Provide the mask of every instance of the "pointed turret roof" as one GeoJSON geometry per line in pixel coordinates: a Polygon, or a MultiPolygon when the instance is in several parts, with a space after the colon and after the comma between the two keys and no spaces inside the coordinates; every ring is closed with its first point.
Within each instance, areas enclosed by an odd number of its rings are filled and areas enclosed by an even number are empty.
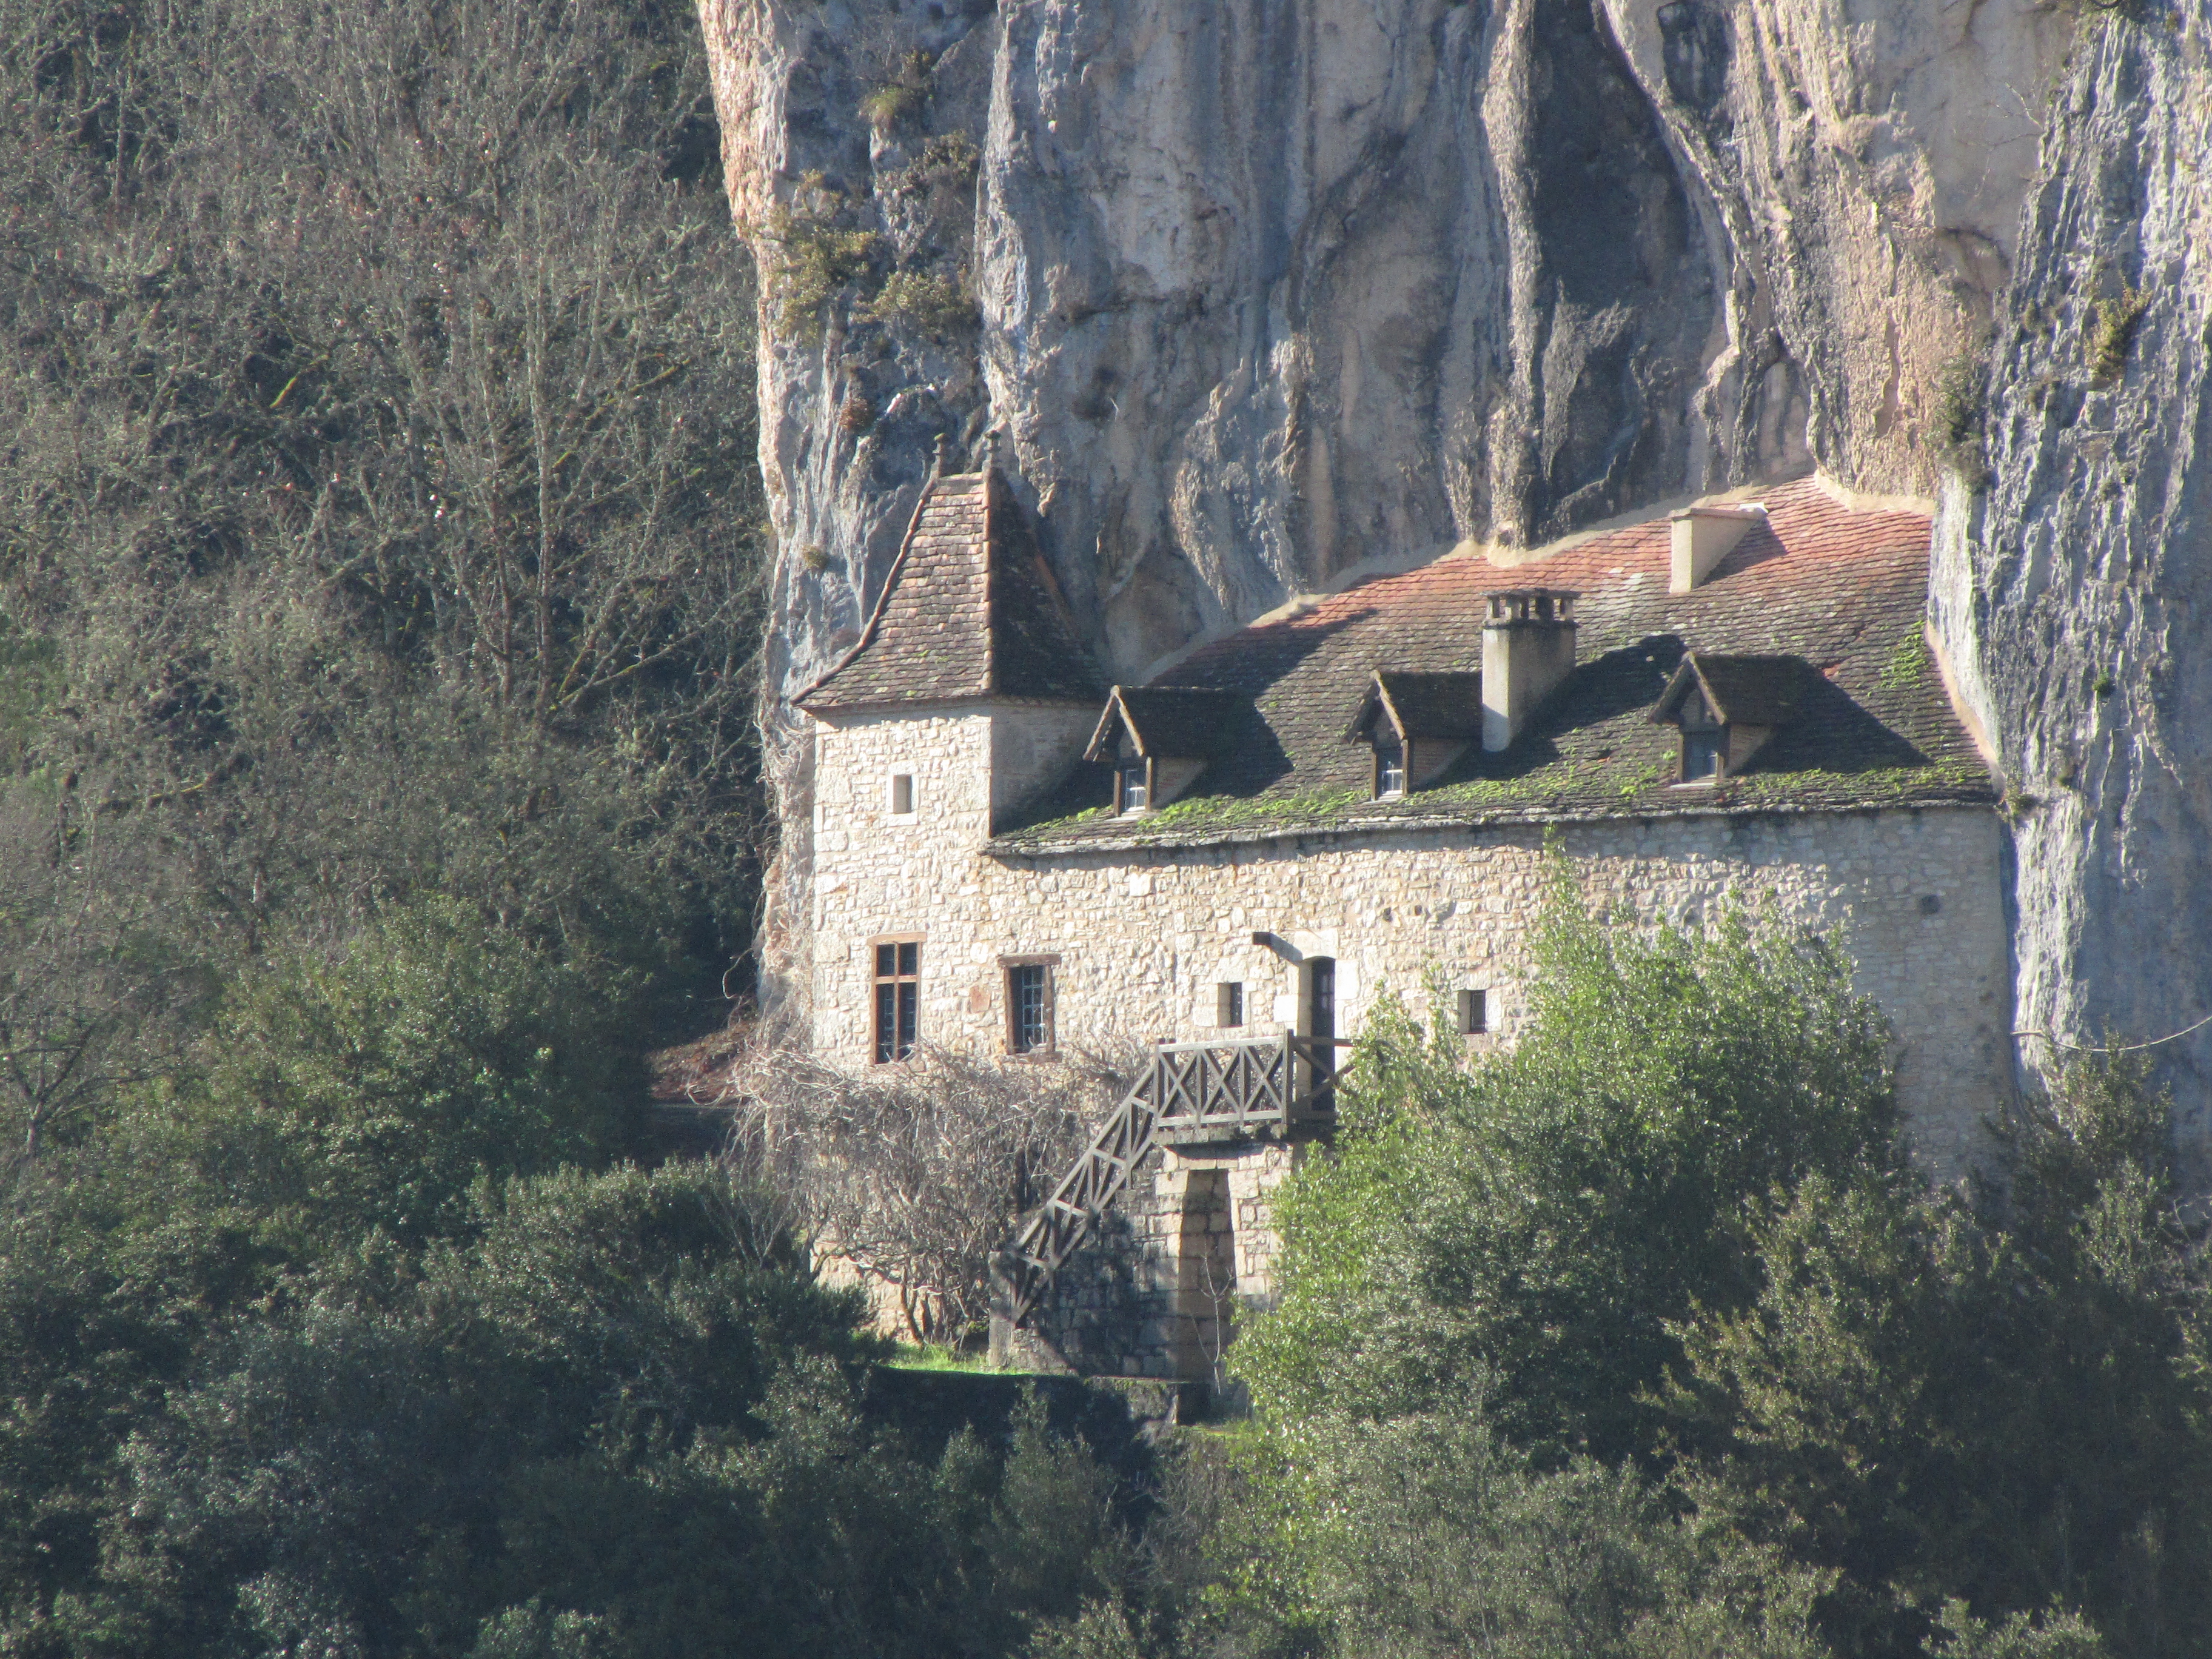
{"type": "Polygon", "coordinates": [[[1018,503],[995,467],[974,473],[938,473],[927,483],[878,602],[857,643],[839,662],[793,701],[812,713],[969,699],[1095,703],[1104,690],[1018,503]]]}

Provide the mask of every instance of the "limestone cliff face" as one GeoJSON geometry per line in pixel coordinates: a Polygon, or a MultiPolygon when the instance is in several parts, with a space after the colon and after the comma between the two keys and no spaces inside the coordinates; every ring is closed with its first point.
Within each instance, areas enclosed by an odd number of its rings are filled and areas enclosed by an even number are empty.
{"type": "MultiPolygon", "coordinates": [[[[2059,87],[2021,225],[2016,270],[2000,297],[1987,389],[1987,489],[1978,494],[1954,483],[1942,501],[1935,617],[2014,787],[2018,1025],[2081,1042],[2162,1038],[2212,1014],[2212,5],[2198,0],[2148,27],[2113,21],[2087,29],[2059,87]]],[[[2212,1026],[2152,1051],[2176,1093],[2197,1187],[2212,1188],[2212,1026]]],[[[2048,1045],[2029,1042],[2031,1061],[2045,1061],[2048,1045]]]]}
{"type": "MultiPolygon", "coordinates": [[[[1122,677],[1365,563],[1412,564],[1466,542],[1509,553],[1619,514],[1808,469],[1871,492],[1932,494],[1945,365],[1974,363],[1995,330],[1989,490],[1948,495],[1942,634],[2008,771],[2046,804],[2021,819],[2020,970],[2029,1019],[2154,1025],[2185,1007],[2134,970],[2136,992],[2093,992],[2124,891],[2148,908],[2207,865],[2204,784],[2186,732],[2212,671],[2153,662],[2182,637],[2203,533],[2203,187],[2183,156],[2204,150],[2204,0],[2142,0],[2143,20],[2053,0],[700,0],[715,72],[731,202],[763,264],[763,453],[780,545],[770,690],[787,695],[851,640],[879,586],[940,433],[969,457],[991,432],[1104,669],[1122,677]],[[2093,392],[2078,369],[2093,283],[2187,291],[2141,317],[2125,375],[2093,392]],[[2113,675],[2103,697],[2078,684],[2093,660],[2113,675]]],[[[770,713],[787,835],[778,893],[787,902],[807,881],[807,760],[795,726],[770,713]]]]}

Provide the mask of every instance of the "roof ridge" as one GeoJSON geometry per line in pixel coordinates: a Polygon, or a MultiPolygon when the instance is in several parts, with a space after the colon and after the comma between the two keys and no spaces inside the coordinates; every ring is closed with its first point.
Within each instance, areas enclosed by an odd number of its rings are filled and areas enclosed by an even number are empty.
{"type": "Polygon", "coordinates": [[[901,579],[925,511],[936,493],[942,475],[933,473],[925,481],[878,597],[858,639],[836,663],[791,698],[793,703],[798,704],[824,687],[871,645],[879,629],[882,617],[901,579]]]}

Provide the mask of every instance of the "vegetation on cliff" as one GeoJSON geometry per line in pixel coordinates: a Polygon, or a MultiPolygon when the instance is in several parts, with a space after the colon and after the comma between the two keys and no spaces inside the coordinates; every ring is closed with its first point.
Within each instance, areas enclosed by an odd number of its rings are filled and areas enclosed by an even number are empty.
{"type": "MultiPolygon", "coordinates": [[[[1018,1204],[1077,1129],[1073,1108],[1000,1136],[998,1079],[962,1102],[826,1102],[784,1163],[635,1164],[641,1048],[721,1012],[721,976],[750,926],[756,822],[750,701],[759,624],[750,272],[726,225],[692,17],[653,0],[315,7],[300,0],[0,0],[0,1655],[645,1659],[737,1653],[1173,1659],[1385,1654],[2149,1656],[2204,1651],[2212,1558],[2205,1273],[2175,1201],[2167,1108],[2123,1061],[2087,1060],[2003,1122],[1984,1181],[1933,1190],[1897,1148],[1885,1033],[1822,946],[1746,927],[1636,939],[1565,911],[1550,927],[1534,1031],[1513,1055],[1476,1061],[1407,1016],[1376,1022],[1344,1094],[1350,1130],[1288,1193],[1284,1306],[1231,1351],[1259,1407],[1249,1425],[1172,1437],[1136,1477],[1024,1410],[1005,1437],[909,1433],[868,1403],[881,1351],[858,1303],[809,1271],[804,1224],[855,1234],[960,1172],[986,1205],[1018,1204]],[[890,1139],[922,1112],[975,1130],[956,1153],[890,1139]],[[839,1139],[877,1152],[875,1185],[807,1168],[839,1139]]],[[[977,1273],[989,1232],[937,1212],[871,1245],[918,1280],[977,1273]]],[[[878,294],[884,315],[957,334],[968,289],[944,273],[878,294]]],[[[2151,318],[2127,289],[2080,349],[2111,379],[2151,318]]],[[[902,169],[902,191],[974,170],[967,140],[940,133],[902,169]]],[[[1997,430],[1960,396],[1960,454],[1997,430]]],[[[911,125],[917,72],[877,112],[911,125]]]]}

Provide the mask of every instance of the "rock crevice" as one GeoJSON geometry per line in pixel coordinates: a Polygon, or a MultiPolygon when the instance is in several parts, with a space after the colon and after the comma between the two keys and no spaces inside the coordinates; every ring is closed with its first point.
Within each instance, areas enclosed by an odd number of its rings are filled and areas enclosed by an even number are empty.
{"type": "MultiPolygon", "coordinates": [[[[1644,507],[1820,469],[1855,489],[1928,495],[1952,465],[1973,477],[1944,486],[1936,629],[2014,790],[2018,968],[2023,1026],[2166,1028],[2212,1005],[2207,782],[2194,731],[2212,690],[2189,638],[2203,576],[2206,185],[2207,0],[2136,0],[2119,12],[2050,0],[1393,0],[1356,9],[1322,0],[702,0],[733,212],[763,261],[762,453],[779,549],[766,725],[787,833],[771,913],[808,880],[807,750],[783,702],[849,645],[881,585],[941,434],[968,464],[991,432],[1101,665],[1120,678],[1373,563],[1407,565],[1469,544],[1504,555],[1644,507]],[[1985,401],[1981,455],[1960,442],[1960,387],[1985,401]],[[2178,988],[2143,968],[2142,940],[2192,963],[2178,988]]],[[[804,982],[802,933],[770,921],[770,982],[804,982]]],[[[2212,1042],[2167,1059],[2201,1090],[2212,1042]]]]}

